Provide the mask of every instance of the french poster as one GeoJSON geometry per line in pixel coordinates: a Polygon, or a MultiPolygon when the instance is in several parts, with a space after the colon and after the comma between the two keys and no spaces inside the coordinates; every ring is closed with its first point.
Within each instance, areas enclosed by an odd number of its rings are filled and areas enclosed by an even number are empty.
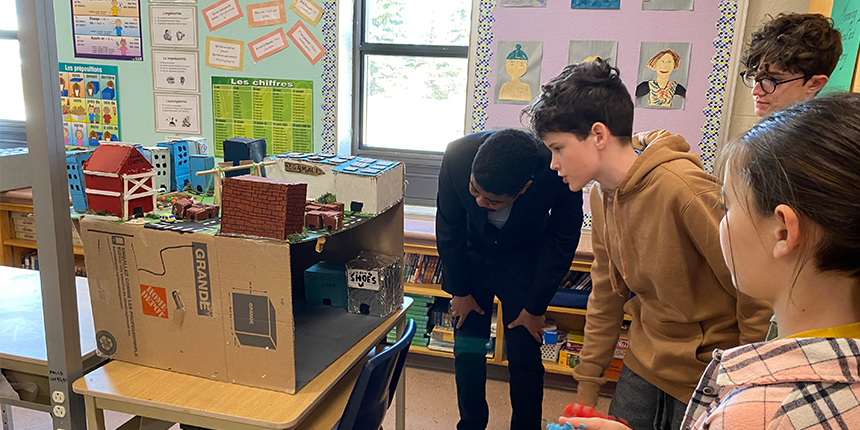
{"type": "Polygon", "coordinates": [[[325,50],[318,40],[313,35],[310,31],[301,21],[297,21],[296,23],[287,33],[290,38],[299,49],[314,66],[325,53],[325,50]]]}
{"type": "Polygon", "coordinates": [[[152,76],[153,82],[153,89],[157,91],[178,91],[199,92],[199,67],[198,52],[194,51],[188,51],[172,50],[168,51],[154,50],[151,52],[153,72],[152,76]]]}
{"type": "Polygon", "coordinates": [[[203,16],[210,32],[212,32],[233,22],[240,19],[244,16],[242,9],[237,0],[221,0],[212,5],[207,7],[202,10],[203,16]]]}
{"type": "Polygon", "coordinates": [[[182,94],[154,93],[155,121],[155,131],[159,133],[174,133],[193,134],[197,135],[202,134],[201,126],[200,95],[196,94],[182,94]]]}
{"type": "Polygon", "coordinates": [[[303,19],[315,26],[317,25],[323,15],[323,9],[318,4],[311,0],[294,0],[289,8],[303,19]]]}
{"type": "Polygon", "coordinates": [[[255,62],[257,62],[289,47],[286,36],[282,28],[278,28],[278,29],[253,41],[248,44],[250,52],[255,62]]]}
{"type": "Polygon", "coordinates": [[[197,23],[196,14],[198,9],[194,6],[176,6],[150,5],[150,39],[152,48],[194,48],[198,47],[197,38],[197,23]]]}
{"type": "Polygon", "coordinates": [[[139,0],[71,0],[72,19],[73,23],[74,56],[80,58],[139,61],[143,61],[140,9],[139,0]]]}

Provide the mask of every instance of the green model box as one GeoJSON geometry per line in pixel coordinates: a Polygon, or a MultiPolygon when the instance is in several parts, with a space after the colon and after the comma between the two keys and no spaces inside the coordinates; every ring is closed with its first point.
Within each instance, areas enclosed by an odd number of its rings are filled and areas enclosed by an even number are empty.
{"type": "Polygon", "coordinates": [[[326,262],[319,262],[305,270],[304,274],[306,302],[311,304],[347,308],[347,291],[346,272],[345,265],[326,262]]]}

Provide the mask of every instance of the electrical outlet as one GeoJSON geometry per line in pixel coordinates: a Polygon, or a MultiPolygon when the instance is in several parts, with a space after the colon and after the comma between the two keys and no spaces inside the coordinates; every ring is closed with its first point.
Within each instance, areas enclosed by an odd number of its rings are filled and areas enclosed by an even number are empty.
{"type": "Polygon", "coordinates": [[[60,418],[64,418],[66,414],[66,410],[64,406],[59,405],[55,405],[53,409],[53,413],[56,417],[60,418]]]}
{"type": "Polygon", "coordinates": [[[52,394],[52,398],[55,403],[63,403],[65,399],[65,395],[63,392],[59,391],[54,391],[52,394]]]}

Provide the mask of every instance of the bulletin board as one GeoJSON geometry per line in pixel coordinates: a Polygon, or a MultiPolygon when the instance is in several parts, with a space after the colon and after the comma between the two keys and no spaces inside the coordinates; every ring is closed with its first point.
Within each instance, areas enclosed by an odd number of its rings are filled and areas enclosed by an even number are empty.
{"type": "MultiPolygon", "coordinates": [[[[203,0],[167,1],[127,0],[139,4],[142,51],[142,61],[97,60],[99,64],[115,68],[122,78],[117,89],[124,97],[118,113],[123,141],[152,146],[170,136],[203,136],[209,141],[212,155],[220,142],[215,139],[215,118],[213,110],[213,94],[216,86],[226,78],[301,81],[313,90],[303,98],[309,102],[303,120],[301,151],[334,153],[336,146],[335,114],[336,54],[336,0],[203,0]]],[[[59,62],[86,63],[84,59],[74,57],[72,8],[70,0],[54,0],[59,62]]],[[[247,137],[254,137],[252,128],[238,128],[234,132],[251,132],[247,137]]],[[[111,4],[111,0],[87,0],[91,3],[111,4]]],[[[121,10],[126,1],[118,0],[121,10]]]]}
{"type": "MultiPolygon", "coordinates": [[[[670,96],[664,104],[645,101],[636,101],[633,132],[662,128],[684,136],[694,152],[700,153],[707,170],[712,171],[724,109],[724,94],[726,90],[737,17],[739,0],[699,0],[675,3],[693,4],[692,10],[643,10],[643,0],[627,0],[620,2],[547,1],[542,7],[501,7],[492,0],[481,0],[475,54],[476,60],[472,115],[472,132],[504,127],[523,127],[517,116],[526,104],[525,97],[534,98],[540,94],[533,84],[547,82],[561,72],[566,65],[586,59],[570,59],[580,42],[601,42],[584,46],[598,46],[617,58],[612,64],[618,67],[632,97],[636,99],[637,87],[647,92],[647,81],[642,78],[648,70],[643,66],[652,55],[646,48],[660,54],[662,48],[673,48],[683,54],[673,75],[680,84],[683,77],[684,98],[670,96]],[[521,83],[532,85],[531,95],[519,96],[521,101],[500,100],[497,88],[500,82],[516,81],[510,74],[521,74],[521,83]],[[606,4],[611,8],[582,8],[594,3],[606,4]],[[514,63],[527,61],[528,65],[517,71],[514,63]],[[604,46],[603,42],[616,42],[604,46]],[[536,65],[532,58],[540,59],[536,65]]],[[[587,193],[585,198],[586,226],[591,226],[587,193]]]]}

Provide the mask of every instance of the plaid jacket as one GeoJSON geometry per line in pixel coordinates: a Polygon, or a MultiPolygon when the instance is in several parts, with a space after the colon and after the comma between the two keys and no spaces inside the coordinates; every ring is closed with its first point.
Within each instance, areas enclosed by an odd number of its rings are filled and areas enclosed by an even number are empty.
{"type": "Polygon", "coordinates": [[[860,429],[860,339],[828,338],[804,338],[779,340],[746,345],[724,351],[716,350],[688,406],[681,429],[766,429],[770,430],[807,429],[860,429]]]}

